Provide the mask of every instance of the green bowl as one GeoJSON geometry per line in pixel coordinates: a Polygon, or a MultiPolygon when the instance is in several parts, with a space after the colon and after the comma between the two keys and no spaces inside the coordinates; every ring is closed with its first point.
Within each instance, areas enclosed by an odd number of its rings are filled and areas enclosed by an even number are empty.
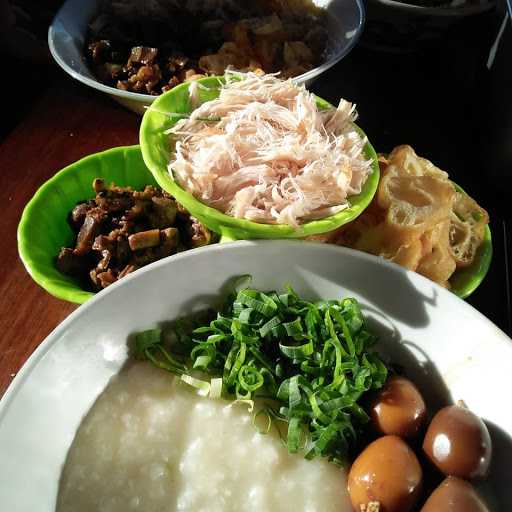
{"type": "MultiPolygon", "coordinates": [[[[183,83],[157,98],[144,115],[140,129],[140,143],[144,161],[161,187],[170,193],[189,210],[191,214],[212,230],[222,235],[223,241],[230,240],[264,238],[298,238],[328,232],[356,218],[370,203],[377,189],[380,175],[376,153],[369,142],[365,147],[365,155],[373,160],[372,173],[366,181],[360,194],[351,196],[349,200],[350,207],[334,215],[318,220],[307,222],[296,228],[286,225],[263,224],[243,219],[234,218],[204,204],[179,186],[169,175],[168,166],[172,149],[169,136],[164,133],[178,121],[177,116],[171,117],[165,113],[190,113],[192,109],[189,98],[189,83],[183,83]]],[[[214,99],[218,96],[223,77],[209,77],[197,80],[208,89],[199,88],[200,101],[204,102],[214,99]]],[[[320,108],[327,108],[332,105],[317,97],[317,103],[320,108]]],[[[359,129],[360,133],[364,136],[363,132],[359,129]]]]}
{"type": "MultiPolygon", "coordinates": [[[[55,297],[72,302],[82,304],[95,294],[82,289],[80,284],[72,278],[59,272],[55,266],[55,258],[62,246],[71,246],[74,235],[67,221],[68,214],[78,202],[95,197],[91,186],[94,178],[102,177],[108,182],[140,189],[149,184],[157,185],[152,173],[145,166],[139,146],[131,146],[112,149],[86,157],[60,171],[43,185],[39,189],[24,209],[18,229],[18,248],[21,259],[28,272],[37,283],[55,297]]],[[[450,280],[452,291],[461,298],[466,298],[477,288],[484,278],[489,268],[492,256],[491,231],[486,227],[485,238],[477,253],[475,260],[471,266],[457,270],[450,280]]]]}
{"type": "Polygon", "coordinates": [[[478,249],[473,263],[467,267],[457,269],[450,279],[451,291],[461,298],[465,299],[471,295],[481,283],[485,277],[490,267],[493,252],[491,232],[489,226],[486,226],[483,242],[478,249]]]}
{"type": "Polygon", "coordinates": [[[121,186],[130,186],[140,190],[146,185],[157,185],[152,175],[144,164],[139,146],[129,146],[116,148],[88,156],[66,167],[41,186],[24,209],[18,229],[18,248],[21,259],[30,276],[44,289],[57,298],[80,304],[94,296],[94,292],[84,291],[78,281],[61,273],[55,266],[55,259],[62,247],[71,245],[75,235],[67,222],[68,214],[77,203],[95,196],[92,186],[93,178],[100,177],[121,186]]]}
{"type": "MultiPolygon", "coordinates": [[[[478,249],[472,264],[466,267],[457,269],[449,280],[452,292],[463,299],[467,297],[476,290],[485,277],[490,267],[493,252],[491,231],[488,225],[485,227],[484,238],[482,243],[478,249]]],[[[460,186],[453,182],[456,190],[464,194],[467,194],[460,186]]]]}

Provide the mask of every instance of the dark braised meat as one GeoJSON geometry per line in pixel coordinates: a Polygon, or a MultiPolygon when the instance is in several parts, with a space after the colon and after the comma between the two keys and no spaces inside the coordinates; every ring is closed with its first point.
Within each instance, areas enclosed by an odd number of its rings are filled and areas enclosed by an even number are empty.
{"type": "Polygon", "coordinates": [[[227,68],[260,73],[280,72],[283,77],[297,76],[320,64],[324,60],[328,37],[326,11],[315,7],[310,0],[256,0],[249,2],[230,0],[204,0],[184,3],[180,0],[156,0],[152,2],[138,2],[134,0],[103,0],[97,15],[90,24],[85,50],[86,56],[93,71],[101,82],[122,90],[153,95],[158,95],[185,81],[193,80],[210,75],[222,75],[227,68]]]}
{"type": "Polygon", "coordinates": [[[102,179],[96,178],[93,183],[93,188],[96,193],[96,197],[75,206],[69,215],[69,223],[76,235],[73,248],[62,248],[56,260],[57,268],[62,272],[78,279],[86,288],[96,291],[103,289],[124,276],[143,266],[180,251],[208,244],[216,241],[214,234],[194,218],[168,194],[152,186],[146,186],[143,191],[135,191],[129,187],[106,186],[102,179]]]}

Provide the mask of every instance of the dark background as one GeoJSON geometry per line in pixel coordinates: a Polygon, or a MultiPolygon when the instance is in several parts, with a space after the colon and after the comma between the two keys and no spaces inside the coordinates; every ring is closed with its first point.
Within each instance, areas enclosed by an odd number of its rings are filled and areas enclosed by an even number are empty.
{"type": "MultiPolygon", "coordinates": [[[[489,70],[486,65],[490,49],[495,39],[504,16],[504,8],[465,18],[455,23],[437,39],[419,47],[409,48],[407,44],[392,50],[379,48],[367,31],[353,51],[343,60],[320,77],[311,87],[315,93],[336,104],[341,96],[358,103],[359,122],[378,152],[388,152],[398,144],[411,144],[418,154],[431,160],[476,199],[490,214],[494,251],[493,261],[487,278],[468,301],[510,335],[512,331],[509,264],[512,251],[509,246],[512,238],[509,194],[512,184],[512,111],[510,97],[512,90],[512,31],[509,20],[493,67],[489,70]]],[[[72,81],[51,59],[46,44],[47,28],[62,2],[57,0],[35,1],[21,0],[9,2],[0,0],[0,51],[4,65],[0,88],[9,105],[4,106],[0,128],[0,143],[30,111],[31,107],[50,85],[58,81],[72,81]]]]}
{"type": "Polygon", "coordinates": [[[494,252],[490,270],[485,280],[467,301],[510,335],[512,334],[511,278],[509,273],[512,233],[511,201],[508,196],[512,186],[512,61],[512,31],[509,19],[492,69],[487,68],[489,51],[495,40],[504,16],[499,8],[484,14],[466,18],[456,23],[438,40],[423,48],[407,49],[406,45],[392,52],[379,50],[363,36],[357,47],[342,61],[313,84],[312,89],[321,96],[334,102],[341,96],[358,103],[359,123],[378,152],[389,152],[395,145],[406,144],[412,145],[418,154],[431,160],[472,196],[489,212],[494,252]]]}

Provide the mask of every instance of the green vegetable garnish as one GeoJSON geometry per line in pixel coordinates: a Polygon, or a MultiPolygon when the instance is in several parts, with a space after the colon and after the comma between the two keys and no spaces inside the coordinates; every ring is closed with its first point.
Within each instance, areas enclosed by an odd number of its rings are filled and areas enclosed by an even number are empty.
{"type": "Polygon", "coordinates": [[[359,402],[368,390],[381,388],[387,377],[387,368],[376,353],[370,350],[377,338],[367,330],[359,305],[355,299],[332,300],[313,303],[302,299],[289,286],[285,293],[270,292],[264,293],[254,289],[246,288],[230,296],[221,311],[209,323],[186,329],[180,322],[170,335],[176,341],[165,348],[161,329],[156,329],[139,333],[136,337],[136,351],[139,357],[150,360],[155,365],[173,373],[205,394],[237,400],[251,401],[258,397],[272,400],[272,404],[257,414],[266,418],[264,430],[269,431],[272,420],[287,422],[286,444],[290,453],[303,450],[307,459],[324,456],[337,463],[343,463],[348,451],[356,443],[359,431],[369,419],[359,402]],[[197,372],[210,377],[205,380],[198,378],[197,372]]]}

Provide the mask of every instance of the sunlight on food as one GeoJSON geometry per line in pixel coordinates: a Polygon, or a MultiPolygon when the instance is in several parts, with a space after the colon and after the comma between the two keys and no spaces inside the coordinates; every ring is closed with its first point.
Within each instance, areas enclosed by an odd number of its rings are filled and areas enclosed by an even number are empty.
{"type": "Polygon", "coordinates": [[[147,512],[156,511],[222,512],[271,510],[275,511],[342,512],[351,510],[346,489],[346,475],[343,470],[321,459],[307,461],[300,455],[289,455],[274,429],[267,435],[262,435],[254,428],[250,414],[244,406],[226,406],[226,402],[198,397],[168,374],[143,363],[137,363],[114,378],[83,421],[69,452],[61,478],[57,508],[59,512],[143,510],[147,512]]]}

